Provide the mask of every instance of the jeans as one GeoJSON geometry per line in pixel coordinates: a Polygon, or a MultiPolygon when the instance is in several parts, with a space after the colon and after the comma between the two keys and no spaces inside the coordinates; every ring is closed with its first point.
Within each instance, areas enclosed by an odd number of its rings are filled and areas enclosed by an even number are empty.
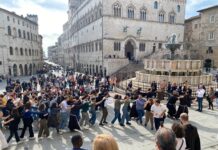
{"type": "Polygon", "coordinates": [[[161,124],[161,121],[163,124],[164,120],[163,118],[154,118],[155,128],[157,130],[158,130],[161,124]]]}
{"type": "Polygon", "coordinates": [[[141,121],[140,122],[141,125],[142,123],[142,118],[144,114],[144,110],[137,110],[138,118],[137,120],[141,121]]]}
{"type": "Polygon", "coordinates": [[[119,123],[121,123],[121,114],[119,110],[114,110],[115,114],[115,115],[111,123],[112,123],[113,125],[118,118],[119,123]]]}
{"type": "Polygon", "coordinates": [[[130,122],[130,117],[127,109],[123,109],[123,113],[121,121],[122,124],[124,124],[126,118],[126,124],[129,120],[130,122]]]}
{"type": "Polygon", "coordinates": [[[61,112],[60,115],[60,129],[64,129],[67,125],[68,120],[69,116],[69,113],[67,112],[61,112]]]}
{"type": "Polygon", "coordinates": [[[198,103],[198,109],[201,113],[202,110],[202,108],[203,106],[202,107],[203,97],[197,97],[198,103]]]}
{"type": "Polygon", "coordinates": [[[90,111],[91,117],[89,120],[89,121],[93,126],[95,124],[96,120],[96,111],[94,110],[92,110],[90,111]]]}

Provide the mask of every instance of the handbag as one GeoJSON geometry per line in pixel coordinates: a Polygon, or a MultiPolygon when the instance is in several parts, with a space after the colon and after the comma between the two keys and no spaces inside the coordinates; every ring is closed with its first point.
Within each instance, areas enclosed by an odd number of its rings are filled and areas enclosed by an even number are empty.
{"type": "Polygon", "coordinates": [[[181,150],[182,147],[184,143],[184,139],[182,139],[182,142],[179,149],[177,150],[181,150]]]}

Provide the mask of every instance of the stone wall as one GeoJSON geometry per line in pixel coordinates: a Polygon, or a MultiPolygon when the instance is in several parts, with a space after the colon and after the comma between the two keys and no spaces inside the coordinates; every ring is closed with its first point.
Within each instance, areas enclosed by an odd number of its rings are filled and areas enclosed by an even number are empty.
{"type": "Polygon", "coordinates": [[[110,75],[120,69],[126,66],[129,62],[129,61],[128,59],[114,58],[116,59],[110,58],[105,58],[104,61],[104,65],[106,69],[107,67],[107,74],[110,75]]]}

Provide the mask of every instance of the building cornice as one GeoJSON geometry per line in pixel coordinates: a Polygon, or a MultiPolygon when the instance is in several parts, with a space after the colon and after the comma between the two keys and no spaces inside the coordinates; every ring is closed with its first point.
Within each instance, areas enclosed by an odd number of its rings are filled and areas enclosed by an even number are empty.
{"type": "Polygon", "coordinates": [[[22,16],[17,15],[15,12],[11,12],[7,10],[0,7],[0,11],[2,11],[9,14],[15,16],[13,17],[17,17],[23,20],[28,21],[28,22],[33,24],[37,26],[39,25],[37,23],[30,20],[22,16]]]}

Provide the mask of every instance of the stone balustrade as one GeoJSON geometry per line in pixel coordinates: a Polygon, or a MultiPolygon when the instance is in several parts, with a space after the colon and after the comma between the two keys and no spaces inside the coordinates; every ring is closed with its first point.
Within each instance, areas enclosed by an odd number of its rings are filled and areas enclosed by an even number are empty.
{"type": "Polygon", "coordinates": [[[200,72],[202,68],[202,61],[200,60],[163,60],[149,59],[145,59],[144,62],[144,69],[148,71],[152,71],[169,72],[169,71],[174,72],[200,72]]]}
{"type": "Polygon", "coordinates": [[[212,75],[208,75],[192,76],[173,76],[159,75],[147,74],[141,71],[137,71],[139,72],[136,72],[136,81],[142,82],[145,83],[149,83],[149,84],[155,81],[158,83],[159,83],[164,80],[168,82],[168,81],[172,83],[176,83],[178,84],[183,83],[187,80],[190,85],[197,85],[201,83],[205,85],[209,85],[212,84],[212,75]]]}

